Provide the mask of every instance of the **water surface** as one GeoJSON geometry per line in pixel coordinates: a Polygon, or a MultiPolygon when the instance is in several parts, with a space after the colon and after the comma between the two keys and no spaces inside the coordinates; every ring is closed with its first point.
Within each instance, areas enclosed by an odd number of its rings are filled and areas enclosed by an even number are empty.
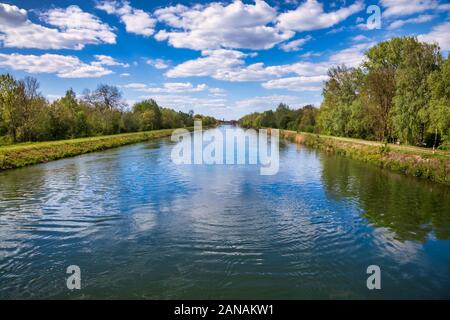
{"type": "Polygon", "coordinates": [[[272,176],[260,176],[258,166],[230,165],[176,165],[169,161],[173,143],[167,138],[0,173],[0,298],[146,298],[150,299],[199,298],[343,299],[348,298],[450,298],[450,188],[445,186],[393,173],[359,162],[286,143],[281,144],[279,174],[272,176]],[[382,290],[369,291],[366,286],[366,267],[373,264],[379,265],[382,272],[382,290]],[[71,292],[66,287],[66,267],[78,264],[82,273],[82,289],[71,292]]]}

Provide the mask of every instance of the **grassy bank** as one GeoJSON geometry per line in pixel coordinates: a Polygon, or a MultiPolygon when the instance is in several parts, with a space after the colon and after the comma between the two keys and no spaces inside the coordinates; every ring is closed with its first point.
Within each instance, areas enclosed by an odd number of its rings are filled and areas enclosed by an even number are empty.
{"type": "Polygon", "coordinates": [[[0,170],[17,168],[26,166],[74,156],[97,151],[108,149],[125,145],[163,137],[170,136],[175,129],[164,129],[151,131],[103,136],[56,141],[45,142],[27,143],[13,145],[0,147],[0,170]]]}
{"type": "Polygon", "coordinates": [[[294,131],[280,130],[280,137],[293,142],[335,153],[376,165],[380,167],[410,175],[450,185],[450,155],[448,152],[440,151],[433,152],[432,150],[410,146],[397,145],[356,139],[327,136],[307,133],[298,133],[294,131]]]}

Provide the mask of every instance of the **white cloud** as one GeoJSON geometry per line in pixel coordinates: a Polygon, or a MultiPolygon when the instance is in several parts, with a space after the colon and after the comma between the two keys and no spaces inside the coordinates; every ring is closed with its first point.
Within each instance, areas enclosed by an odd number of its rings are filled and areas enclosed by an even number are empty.
{"type": "Polygon", "coordinates": [[[340,26],[342,27],[334,28],[326,32],[326,34],[336,34],[341,32],[347,29],[346,28],[345,26],[344,26],[340,26]]]}
{"type": "Polygon", "coordinates": [[[182,63],[169,70],[165,75],[171,78],[207,76],[220,80],[237,82],[252,81],[267,81],[289,75],[293,75],[306,77],[326,75],[329,67],[333,65],[344,64],[350,67],[354,67],[361,63],[364,57],[364,51],[374,43],[360,43],[332,54],[328,60],[320,62],[308,62],[304,61],[291,64],[271,66],[266,66],[262,63],[256,63],[245,66],[245,59],[248,55],[236,50],[211,50],[202,52],[202,57],[182,63]]]}
{"type": "Polygon", "coordinates": [[[299,51],[301,48],[301,46],[312,39],[312,37],[308,35],[306,37],[291,41],[280,45],[280,47],[283,51],[288,52],[299,51]]]}
{"type": "Polygon", "coordinates": [[[448,21],[434,27],[429,33],[420,35],[418,37],[419,40],[431,43],[437,42],[443,51],[450,51],[450,39],[449,35],[450,25],[450,21],[448,21]]]}
{"type": "Polygon", "coordinates": [[[219,93],[224,93],[227,91],[221,88],[209,88],[209,91],[212,93],[216,93],[221,94],[219,93]]]}
{"type": "Polygon", "coordinates": [[[315,0],[308,0],[303,3],[296,9],[281,14],[278,18],[278,26],[287,30],[304,31],[323,29],[328,28],[341,22],[348,18],[350,16],[364,9],[364,5],[362,1],[358,1],[348,7],[344,7],[332,12],[324,12],[323,6],[324,5],[315,0]]]}
{"type": "Polygon", "coordinates": [[[364,43],[360,43],[350,47],[337,52],[331,55],[328,61],[328,66],[344,64],[349,67],[355,67],[359,65],[363,61],[365,57],[364,52],[369,48],[375,44],[374,42],[366,42],[364,43]]]}
{"type": "MultiPolygon", "coordinates": [[[[194,60],[190,60],[176,66],[167,72],[166,76],[173,78],[199,76],[209,76],[219,80],[243,82],[244,81],[263,81],[289,73],[295,69],[292,65],[272,66],[267,67],[262,63],[256,63],[246,66],[244,59],[250,55],[238,51],[221,49],[219,50],[210,50],[202,52],[202,57],[194,60]]],[[[299,69],[303,68],[300,66],[295,66],[299,69]]],[[[304,65],[303,69],[308,69],[304,65]]]]}
{"type": "Polygon", "coordinates": [[[125,68],[129,67],[129,64],[123,63],[120,62],[109,56],[105,55],[94,55],[97,61],[93,62],[92,65],[96,65],[115,66],[120,66],[125,68]]]}
{"type": "Polygon", "coordinates": [[[148,64],[152,66],[157,69],[167,69],[169,66],[169,62],[166,61],[162,59],[149,59],[145,62],[148,64]]]}
{"type": "Polygon", "coordinates": [[[298,76],[271,80],[263,84],[263,87],[267,89],[284,89],[292,91],[321,91],[323,84],[328,78],[327,73],[328,68],[332,66],[344,64],[349,67],[356,67],[365,59],[364,51],[374,44],[373,42],[366,42],[357,44],[337,52],[331,55],[328,60],[321,62],[313,63],[303,62],[297,63],[287,66],[279,66],[284,70],[288,70],[298,75],[298,76]]]}
{"type": "Polygon", "coordinates": [[[99,65],[89,64],[80,61],[78,57],[72,56],[67,56],[55,54],[31,55],[25,55],[14,53],[12,54],[0,54],[0,67],[11,68],[11,69],[24,71],[28,73],[53,73],[62,78],[95,78],[110,74],[113,72],[99,65]]]}
{"type": "Polygon", "coordinates": [[[358,42],[367,41],[369,40],[369,38],[363,35],[358,35],[354,37],[353,36],[352,41],[358,42]]]}
{"type": "Polygon", "coordinates": [[[400,28],[405,25],[408,24],[415,24],[424,23],[430,21],[436,17],[433,15],[419,15],[418,17],[402,20],[398,20],[394,21],[389,25],[388,29],[391,30],[400,28]]]}
{"type": "Polygon", "coordinates": [[[241,0],[237,0],[227,5],[220,3],[213,3],[205,5],[195,5],[191,7],[180,5],[163,8],[155,11],[158,20],[168,25],[171,29],[159,31],[154,38],[160,41],[167,41],[176,48],[187,48],[197,50],[203,50],[224,48],[247,49],[268,49],[292,37],[294,32],[287,30],[281,30],[270,25],[276,19],[277,11],[262,0],[255,0],[255,4],[244,4],[241,0]]]}
{"type": "Polygon", "coordinates": [[[309,51],[299,56],[300,58],[304,58],[307,59],[313,57],[318,57],[322,55],[321,53],[317,52],[316,52],[309,51]]]}
{"type": "Polygon", "coordinates": [[[324,81],[328,80],[328,76],[324,75],[315,76],[307,77],[303,76],[291,77],[284,78],[272,80],[262,84],[263,87],[267,89],[286,89],[292,91],[321,91],[324,81]]]}
{"type": "Polygon", "coordinates": [[[131,7],[128,1],[101,1],[96,4],[96,8],[119,17],[122,23],[124,23],[127,32],[145,36],[151,36],[154,32],[154,27],[156,23],[156,19],[152,18],[149,14],[142,10],[131,7]]]}
{"type": "Polygon", "coordinates": [[[27,20],[27,14],[26,10],[18,8],[17,6],[0,3],[0,25],[5,26],[17,26],[22,24],[26,22],[27,20]]]}
{"type": "Polygon", "coordinates": [[[88,44],[99,44],[103,43],[112,44],[116,43],[116,37],[109,26],[100,21],[97,17],[89,13],[84,12],[77,6],[73,5],[64,9],[60,8],[54,8],[39,14],[41,20],[52,27],[48,27],[31,22],[28,18],[26,10],[18,8],[17,6],[0,3],[0,43],[6,47],[49,49],[68,49],[81,50],[88,44]]]}
{"type": "Polygon", "coordinates": [[[120,77],[128,77],[132,75],[129,73],[122,73],[121,72],[120,77]]]}
{"type": "Polygon", "coordinates": [[[381,5],[386,8],[382,13],[383,17],[387,18],[397,16],[405,16],[410,15],[415,13],[419,13],[427,10],[439,8],[439,4],[437,0],[380,0],[381,5]]]}
{"type": "Polygon", "coordinates": [[[200,84],[196,86],[189,82],[170,82],[168,83],[164,83],[162,87],[153,87],[146,84],[140,83],[131,83],[122,87],[130,89],[141,92],[154,93],[185,93],[200,92],[204,91],[209,87],[205,84],[200,84]]]}
{"type": "Polygon", "coordinates": [[[137,90],[144,89],[148,86],[147,85],[143,83],[130,83],[125,85],[122,87],[129,89],[133,89],[137,90]]]}
{"type": "Polygon", "coordinates": [[[166,76],[173,78],[195,76],[210,76],[216,78],[220,78],[221,70],[232,70],[244,64],[243,58],[248,55],[238,51],[221,49],[219,50],[207,50],[202,52],[202,57],[194,60],[189,60],[174,67],[167,72],[166,76]]]}

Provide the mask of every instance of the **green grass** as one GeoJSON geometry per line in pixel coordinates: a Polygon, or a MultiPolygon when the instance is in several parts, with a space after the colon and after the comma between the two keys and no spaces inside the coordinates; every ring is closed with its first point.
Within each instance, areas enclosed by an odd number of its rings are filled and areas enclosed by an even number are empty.
{"type": "Polygon", "coordinates": [[[392,144],[385,144],[378,142],[349,138],[329,136],[307,133],[298,133],[294,131],[281,130],[281,137],[294,142],[317,148],[376,165],[380,167],[418,177],[427,179],[444,184],[450,185],[450,154],[448,151],[436,150],[434,153],[432,150],[418,147],[392,144]]]}
{"type": "Polygon", "coordinates": [[[130,144],[168,136],[176,129],[164,129],[144,132],[121,134],[64,140],[44,142],[24,143],[4,146],[0,146],[0,170],[17,168],[26,166],[74,156],[97,151],[104,150],[130,144]]]}

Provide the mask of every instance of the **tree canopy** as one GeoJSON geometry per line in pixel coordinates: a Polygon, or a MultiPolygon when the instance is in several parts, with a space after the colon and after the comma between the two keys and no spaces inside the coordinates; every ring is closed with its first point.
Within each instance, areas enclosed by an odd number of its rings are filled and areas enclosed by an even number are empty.
{"type": "Polygon", "coordinates": [[[193,126],[195,118],[202,118],[204,125],[214,124],[216,119],[195,114],[191,111],[187,113],[161,107],[153,100],[144,100],[133,105],[130,110],[126,110],[126,104],[123,99],[121,91],[116,87],[104,84],[100,84],[94,91],[86,90],[82,96],[78,97],[72,89],[67,90],[64,96],[50,103],[42,95],[39,91],[39,84],[36,79],[28,77],[22,80],[16,80],[10,74],[0,75],[0,143],[13,143],[29,141],[40,141],[60,139],[66,139],[99,135],[152,130],[163,128],[172,128],[193,126]]]}
{"type": "Polygon", "coordinates": [[[450,59],[442,57],[438,45],[421,42],[414,37],[400,37],[381,42],[367,50],[364,62],[358,67],[350,68],[343,65],[331,66],[328,72],[328,80],[324,83],[323,94],[323,101],[319,109],[304,107],[294,111],[281,103],[276,110],[250,114],[240,119],[242,126],[269,127],[321,133],[331,135],[401,143],[432,147],[450,148],[450,59]]]}

